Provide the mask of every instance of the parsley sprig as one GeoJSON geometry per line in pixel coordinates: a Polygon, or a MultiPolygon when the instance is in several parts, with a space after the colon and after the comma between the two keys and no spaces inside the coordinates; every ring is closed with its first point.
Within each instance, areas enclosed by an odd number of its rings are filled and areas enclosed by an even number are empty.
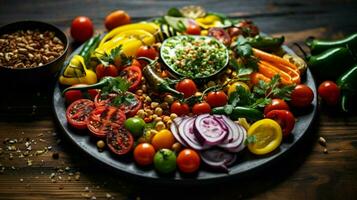
{"type": "Polygon", "coordinates": [[[106,98],[112,93],[116,93],[118,95],[113,99],[112,104],[114,106],[118,106],[122,104],[128,105],[132,105],[137,103],[137,99],[135,97],[132,93],[127,92],[130,86],[130,83],[126,80],[120,77],[113,78],[108,76],[107,83],[102,89],[101,92],[101,97],[106,98]]]}
{"type": "Polygon", "coordinates": [[[266,98],[279,98],[285,100],[290,100],[290,97],[291,93],[295,87],[295,85],[294,84],[290,85],[282,85],[281,82],[280,75],[276,74],[278,75],[273,76],[270,82],[269,83],[263,82],[265,81],[260,80],[258,84],[254,87],[253,92],[258,96],[266,98]]]}
{"type": "Polygon", "coordinates": [[[111,50],[109,54],[105,54],[99,58],[98,58],[102,65],[107,66],[115,63],[115,60],[119,58],[120,60],[121,65],[126,66],[126,65],[130,65],[132,61],[132,57],[129,56],[129,57],[122,53],[122,45],[119,45],[111,50]]]}

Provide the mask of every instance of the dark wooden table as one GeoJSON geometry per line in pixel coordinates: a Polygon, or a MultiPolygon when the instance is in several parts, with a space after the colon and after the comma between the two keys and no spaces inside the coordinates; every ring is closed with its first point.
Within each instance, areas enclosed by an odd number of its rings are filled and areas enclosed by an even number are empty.
{"type": "MultiPolygon", "coordinates": [[[[110,169],[100,164],[74,146],[63,134],[57,126],[53,115],[51,102],[52,86],[44,88],[36,88],[31,91],[18,87],[15,91],[2,84],[0,103],[0,199],[153,199],[239,199],[243,198],[264,199],[357,199],[357,114],[346,115],[333,108],[321,107],[311,130],[293,151],[279,162],[255,174],[229,182],[205,186],[173,187],[143,183],[118,175],[110,169]],[[327,140],[328,155],[323,153],[323,147],[316,142],[321,135],[327,140]],[[56,152],[60,157],[55,158],[56,152]]],[[[103,30],[103,19],[109,11],[117,9],[126,9],[135,21],[162,15],[170,7],[191,4],[200,4],[213,11],[227,13],[232,16],[253,19],[263,31],[270,34],[286,36],[288,45],[294,42],[302,43],[307,36],[338,38],[357,31],[357,2],[348,0],[338,1],[266,1],[240,1],[236,0],[226,1],[127,1],[88,1],[70,0],[56,1],[40,0],[36,1],[0,0],[0,25],[19,20],[29,19],[46,21],[55,24],[68,33],[71,20],[77,15],[86,15],[93,19],[96,29],[103,30]]]]}

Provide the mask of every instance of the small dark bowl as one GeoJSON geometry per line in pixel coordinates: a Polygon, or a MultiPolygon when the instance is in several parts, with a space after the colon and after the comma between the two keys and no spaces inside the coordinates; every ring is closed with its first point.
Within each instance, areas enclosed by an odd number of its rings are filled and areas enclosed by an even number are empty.
{"type": "Polygon", "coordinates": [[[55,36],[59,38],[63,42],[64,46],[64,50],[61,55],[50,62],[38,67],[30,68],[16,68],[6,67],[0,66],[0,82],[5,82],[16,86],[20,85],[33,86],[48,86],[49,83],[54,83],[56,76],[63,64],[65,60],[68,49],[69,44],[68,39],[64,32],[55,26],[44,22],[36,21],[21,21],[17,22],[11,23],[4,26],[0,27],[0,35],[15,32],[21,30],[34,30],[36,29],[40,31],[51,31],[55,33],[55,36]]]}

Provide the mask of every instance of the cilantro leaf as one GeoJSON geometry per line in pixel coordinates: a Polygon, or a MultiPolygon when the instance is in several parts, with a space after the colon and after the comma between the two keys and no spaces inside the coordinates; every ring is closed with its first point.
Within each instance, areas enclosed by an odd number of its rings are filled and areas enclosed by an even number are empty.
{"type": "Polygon", "coordinates": [[[274,76],[273,76],[270,82],[269,83],[263,82],[265,81],[260,80],[253,90],[255,94],[260,97],[265,98],[271,99],[272,98],[280,98],[286,100],[290,100],[290,96],[292,91],[295,87],[295,85],[290,85],[282,86],[281,83],[280,75],[278,74],[274,76]]]}
{"type": "Polygon", "coordinates": [[[248,136],[244,142],[245,145],[252,144],[250,143],[254,143],[258,140],[257,139],[255,135],[250,135],[252,136],[248,136]]]}

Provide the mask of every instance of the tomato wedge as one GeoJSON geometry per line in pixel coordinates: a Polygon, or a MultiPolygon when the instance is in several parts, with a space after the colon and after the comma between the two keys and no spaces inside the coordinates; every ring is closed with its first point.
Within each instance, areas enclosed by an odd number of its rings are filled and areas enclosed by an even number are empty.
{"type": "Polygon", "coordinates": [[[141,81],[142,77],[142,72],[140,68],[141,67],[135,66],[130,66],[125,68],[120,72],[119,76],[127,80],[130,84],[129,91],[133,91],[137,88],[141,81]]]}
{"type": "Polygon", "coordinates": [[[132,134],[125,129],[124,126],[120,126],[120,127],[113,129],[109,131],[106,138],[107,140],[107,144],[110,150],[114,153],[118,155],[123,155],[127,153],[133,148],[134,140],[132,134]]]}
{"type": "Polygon", "coordinates": [[[90,131],[94,136],[99,137],[104,137],[108,134],[107,133],[119,127],[123,124],[126,119],[124,112],[120,109],[114,107],[108,106],[101,106],[103,107],[98,107],[93,110],[90,114],[89,118],[88,119],[87,126],[90,131]]]}
{"type": "MultiPolygon", "coordinates": [[[[123,110],[128,117],[130,117],[135,116],[139,109],[141,109],[142,105],[142,103],[137,96],[131,93],[130,94],[134,95],[136,100],[135,103],[129,104],[122,104],[118,106],[121,110],[123,110]]],[[[94,102],[94,103],[96,107],[109,106],[113,106],[111,105],[114,99],[118,94],[112,93],[108,94],[107,97],[103,98],[100,93],[95,97],[94,102]]]]}
{"type": "Polygon", "coordinates": [[[90,114],[95,108],[94,102],[90,100],[86,99],[80,99],[75,101],[67,108],[66,113],[66,117],[69,124],[73,127],[77,129],[85,129],[87,128],[87,124],[88,118],[90,114]]]}

